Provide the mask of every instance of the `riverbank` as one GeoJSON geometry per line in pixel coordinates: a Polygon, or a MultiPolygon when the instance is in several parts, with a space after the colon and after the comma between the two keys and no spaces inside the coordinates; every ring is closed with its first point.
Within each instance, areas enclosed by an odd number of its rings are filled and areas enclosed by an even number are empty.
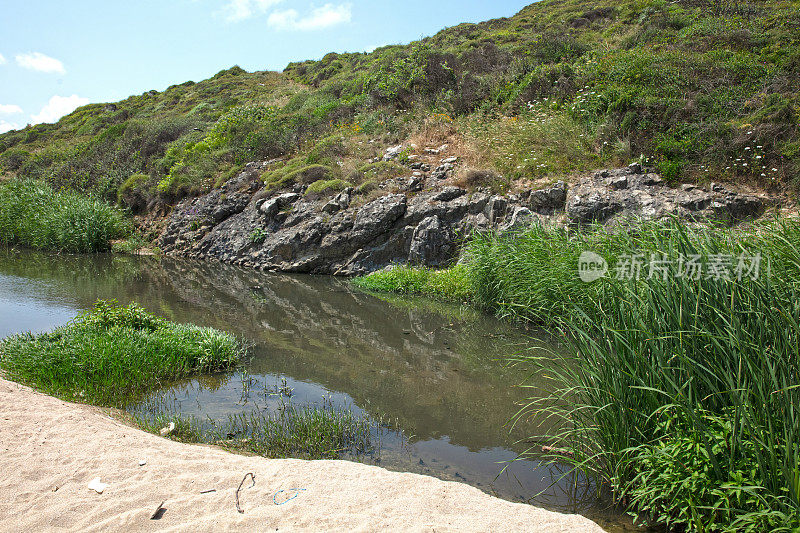
{"type": "Polygon", "coordinates": [[[234,455],[215,448],[177,443],[130,427],[97,408],[64,402],[0,378],[0,456],[5,474],[0,482],[0,514],[6,518],[0,528],[10,531],[60,529],[89,531],[114,530],[231,530],[293,530],[366,531],[401,528],[411,531],[540,531],[545,532],[604,531],[582,515],[565,515],[494,498],[472,487],[414,474],[404,474],[344,461],[273,460],[234,455]],[[248,478],[239,495],[243,515],[236,511],[235,492],[245,474],[255,473],[255,487],[248,478]],[[101,495],[86,487],[96,476],[110,485],[101,495]],[[159,520],[150,520],[162,500],[165,511],[159,520]],[[300,495],[283,505],[274,505],[295,494],[300,495]]]}
{"type": "Polygon", "coordinates": [[[797,300],[800,265],[800,226],[795,218],[759,222],[735,229],[693,226],[676,222],[643,224],[632,230],[573,232],[535,225],[520,234],[478,235],[467,246],[457,267],[437,272],[402,267],[378,272],[355,282],[361,287],[437,296],[443,281],[463,280],[455,285],[476,306],[509,320],[563,331],[569,357],[522,354],[513,357],[547,379],[549,398],[531,397],[517,419],[558,420],[549,435],[553,461],[566,461],[609,486],[628,511],[673,530],[736,531],[794,531],[800,521],[797,484],[798,466],[797,434],[800,422],[794,408],[800,401],[797,388],[800,311],[797,300]]]}

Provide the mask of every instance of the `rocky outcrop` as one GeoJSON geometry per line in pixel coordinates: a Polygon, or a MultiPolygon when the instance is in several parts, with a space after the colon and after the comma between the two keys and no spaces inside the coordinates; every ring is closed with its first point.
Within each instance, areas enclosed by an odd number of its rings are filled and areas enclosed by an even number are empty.
{"type": "Polygon", "coordinates": [[[442,222],[436,214],[426,218],[417,225],[412,236],[409,252],[409,261],[413,264],[429,266],[440,266],[451,259],[455,250],[455,244],[452,228],[442,222]]]}
{"type": "Polygon", "coordinates": [[[469,195],[465,189],[451,187],[414,193],[409,190],[387,194],[367,202],[349,190],[341,193],[332,199],[316,199],[302,196],[299,192],[283,192],[268,196],[264,194],[256,172],[245,171],[214,193],[186,201],[176,207],[161,238],[161,247],[168,253],[201,258],[216,258],[223,261],[268,270],[345,275],[358,274],[379,269],[393,263],[412,263],[438,266],[447,264],[457,256],[460,240],[471,227],[488,227],[488,218],[484,212],[489,196],[479,193],[469,195]]]}
{"type": "Polygon", "coordinates": [[[582,181],[571,189],[566,207],[566,214],[569,222],[574,225],[597,223],[607,224],[627,220],[652,220],[674,216],[692,221],[705,221],[716,220],[732,224],[761,216],[769,200],[760,197],[737,194],[715,184],[708,189],[690,185],[672,188],[658,175],[644,171],[637,164],[626,168],[601,171],[582,181]]]}
{"type": "Polygon", "coordinates": [[[715,220],[732,224],[762,215],[767,202],[764,198],[734,193],[716,185],[706,189],[687,185],[672,189],[659,176],[635,166],[598,172],[569,187],[562,181],[542,189],[501,196],[482,191],[472,192],[449,184],[447,179],[455,161],[442,159],[442,166],[428,176],[420,172],[407,178],[398,178],[382,183],[383,192],[368,200],[348,188],[331,199],[303,195],[302,186],[290,191],[265,191],[259,177],[263,164],[252,164],[222,187],[205,196],[187,200],[176,206],[159,243],[166,253],[199,258],[215,258],[222,261],[264,270],[343,275],[356,275],[380,269],[397,262],[440,267],[456,260],[463,240],[476,229],[506,232],[521,231],[536,223],[579,225],[598,223],[612,225],[628,221],[676,216],[693,221],[715,220]]]}

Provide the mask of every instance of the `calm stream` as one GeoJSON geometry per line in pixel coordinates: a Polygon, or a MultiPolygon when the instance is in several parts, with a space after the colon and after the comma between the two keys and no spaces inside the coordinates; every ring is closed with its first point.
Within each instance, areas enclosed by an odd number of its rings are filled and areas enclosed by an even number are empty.
{"type": "Polygon", "coordinates": [[[537,468],[536,460],[509,462],[530,445],[524,439],[542,433],[542,429],[520,423],[511,432],[506,424],[519,407],[518,402],[536,390],[516,387],[529,377],[525,369],[505,366],[501,357],[527,349],[553,348],[546,339],[532,339],[530,334],[468,309],[421,300],[401,298],[382,299],[354,290],[345,279],[273,275],[216,263],[167,258],[116,256],[61,256],[0,249],[0,337],[24,331],[42,332],[64,324],[99,299],[116,299],[121,303],[137,302],[145,308],[171,320],[215,327],[245,337],[254,344],[246,378],[240,373],[202,377],[178,384],[160,393],[184,414],[224,421],[230,414],[268,408],[277,400],[265,392],[286,386],[292,390],[290,401],[298,405],[331,402],[377,419],[390,420],[395,428],[374,437],[380,444],[380,455],[356,458],[392,470],[420,473],[472,485],[497,496],[566,512],[579,512],[616,531],[632,529],[628,520],[604,508],[586,482],[571,475],[561,480],[558,469],[537,468]],[[242,388],[245,380],[251,384],[249,394],[242,388]]]}

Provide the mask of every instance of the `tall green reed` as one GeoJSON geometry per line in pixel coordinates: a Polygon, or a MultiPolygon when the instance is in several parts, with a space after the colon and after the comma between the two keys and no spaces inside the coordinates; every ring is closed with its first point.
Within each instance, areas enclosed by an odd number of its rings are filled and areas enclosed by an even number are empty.
{"type": "Polygon", "coordinates": [[[692,230],[680,225],[647,226],[624,237],[600,237],[617,241],[629,239],[631,253],[656,249],[674,258],[698,255],[708,261],[721,254],[762,254],[766,263],[757,278],[728,279],[646,276],[631,281],[599,281],[586,291],[598,300],[576,300],[572,312],[563,313],[560,324],[573,348],[571,357],[539,359],[521,356],[553,381],[551,396],[530,401],[518,416],[555,417],[564,421],[552,439],[563,448],[557,459],[567,458],[583,470],[592,471],[636,511],[644,512],[657,521],[697,531],[787,529],[798,525],[800,505],[800,304],[800,223],[780,222],[746,231],[692,230]]]}
{"type": "Polygon", "coordinates": [[[72,191],[56,191],[46,183],[32,181],[11,180],[0,184],[0,245],[18,245],[36,249],[84,253],[110,250],[110,241],[130,234],[130,225],[120,211],[103,201],[93,197],[87,197],[72,191]]]}

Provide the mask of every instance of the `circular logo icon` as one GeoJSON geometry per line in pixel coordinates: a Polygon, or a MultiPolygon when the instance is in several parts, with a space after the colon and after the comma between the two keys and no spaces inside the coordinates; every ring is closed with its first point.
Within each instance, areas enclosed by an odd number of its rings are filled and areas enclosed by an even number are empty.
{"type": "Polygon", "coordinates": [[[582,253],[580,257],[578,266],[580,279],[584,282],[590,283],[602,278],[608,273],[609,268],[608,264],[604,258],[593,252],[587,252],[582,253]]]}

